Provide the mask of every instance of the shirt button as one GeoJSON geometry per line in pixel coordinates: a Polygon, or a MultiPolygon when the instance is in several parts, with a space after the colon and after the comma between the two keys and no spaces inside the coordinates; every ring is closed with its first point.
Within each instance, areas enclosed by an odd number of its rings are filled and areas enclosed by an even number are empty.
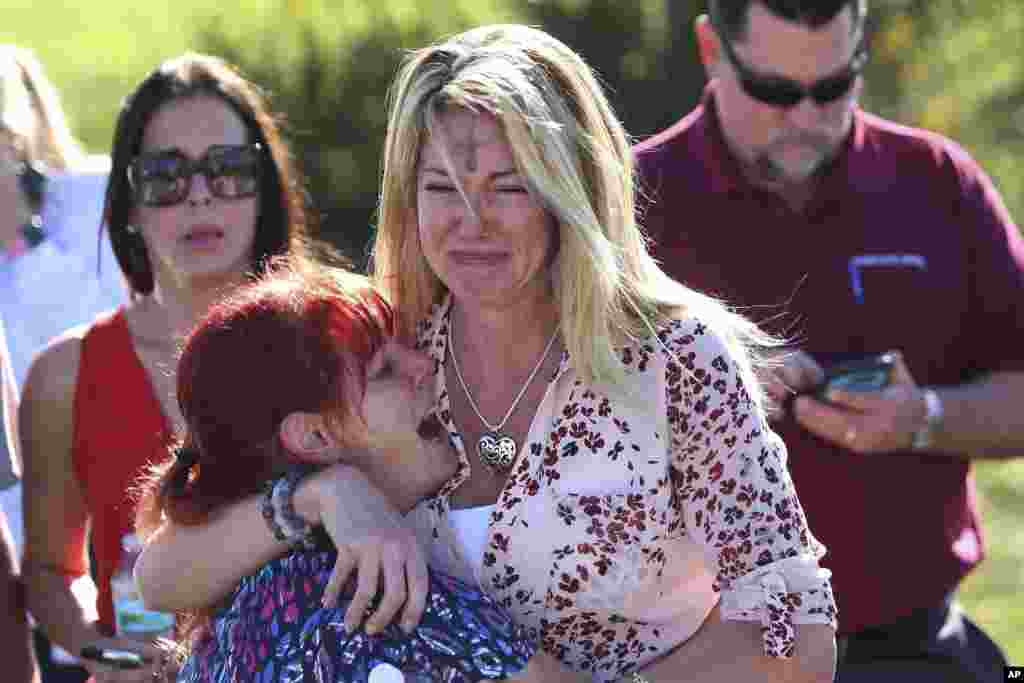
{"type": "Polygon", "coordinates": [[[381,663],[374,667],[369,674],[367,681],[370,683],[404,683],[405,678],[402,672],[394,666],[388,663],[381,663]]]}

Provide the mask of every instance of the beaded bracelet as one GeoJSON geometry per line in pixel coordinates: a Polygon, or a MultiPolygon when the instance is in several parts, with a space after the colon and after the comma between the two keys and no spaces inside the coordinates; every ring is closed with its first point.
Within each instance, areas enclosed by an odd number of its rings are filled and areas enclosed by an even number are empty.
{"type": "Polygon", "coordinates": [[[267,484],[261,504],[261,513],[276,540],[288,542],[292,546],[301,545],[308,550],[314,546],[313,528],[295,512],[293,501],[295,489],[308,472],[309,468],[294,468],[278,479],[267,484]]]}

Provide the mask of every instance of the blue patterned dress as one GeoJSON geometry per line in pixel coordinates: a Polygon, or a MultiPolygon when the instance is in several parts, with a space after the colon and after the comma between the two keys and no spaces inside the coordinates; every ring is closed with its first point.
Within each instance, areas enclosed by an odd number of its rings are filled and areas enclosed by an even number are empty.
{"type": "Polygon", "coordinates": [[[374,683],[380,681],[469,683],[484,680],[501,680],[524,669],[537,647],[501,608],[479,591],[454,578],[431,571],[427,607],[418,629],[407,635],[395,624],[374,637],[361,630],[348,635],[342,626],[348,601],[343,597],[335,608],[323,608],[320,601],[336,558],[335,552],[295,552],[271,562],[239,583],[229,606],[214,615],[211,625],[196,640],[178,679],[179,683],[240,683],[245,682],[374,683]]]}

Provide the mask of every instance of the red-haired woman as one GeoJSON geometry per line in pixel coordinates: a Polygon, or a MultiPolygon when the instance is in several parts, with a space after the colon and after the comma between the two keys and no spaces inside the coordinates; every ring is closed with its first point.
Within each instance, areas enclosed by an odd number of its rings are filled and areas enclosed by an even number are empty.
{"type": "MultiPolygon", "coordinates": [[[[537,647],[496,605],[462,582],[432,573],[428,606],[419,627],[408,634],[395,625],[374,636],[343,628],[348,600],[325,608],[324,595],[337,555],[325,533],[314,534],[306,519],[318,519],[293,493],[300,479],[338,462],[354,466],[386,491],[397,510],[408,510],[455,473],[456,459],[433,412],[431,393],[392,368],[378,369],[369,380],[366,368],[382,365],[380,352],[392,330],[392,310],[362,277],[340,272],[295,268],[283,263],[214,306],[187,339],[177,369],[178,402],[188,430],[174,460],[156,467],[144,487],[139,507],[139,530],[147,538],[160,528],[165,518],[182,527],[201,525],[234,502],[266,490],[262,512],[285,553],[243,580],[218,609],[203,610],[182,621],[180,637],[190,655],[178,680],[194,681],[274,679],[289,670],[298,680],[363,681],[378,667],[393,668],[418,680],[492,680],[523,670],[537,647]]],[[[331,534],[343,534],[329,515],[320,518],[331,534]]]]}

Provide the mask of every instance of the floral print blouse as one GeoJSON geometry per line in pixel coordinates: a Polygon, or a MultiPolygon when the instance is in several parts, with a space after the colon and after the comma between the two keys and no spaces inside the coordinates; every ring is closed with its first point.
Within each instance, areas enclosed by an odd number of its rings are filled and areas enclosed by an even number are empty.
{"type": "Polygon", "coordinates": [[[577,377],[567,352],[563,356],[491,516],[482,569],[477,576],[460,554],[446,519],[453,492],[469,477],[471,462],[452,418],[444,371],[450,298],[421,323],[417,345],[434,359],[438,414],[458,452],[460,466],[435,497],[423,502],[407,517],[429,549],[432,568],[475,580],[552,654],[573,670],[589,672],[595,682],[611,681],[665,654],[691,637],[719,602],[723,619],[759,622],[766,656],[789,657],[794,652],[795,623],[837,624],[829,571],[818,564],[826,549],[812,536],[786,467],[786,449],[746,390],[749,378],[741,375],[724,341],[698,319],[676,320],[659,330],[658,336],[620,350],[628,374],[624,388],[589,386],[577,377]]]}

